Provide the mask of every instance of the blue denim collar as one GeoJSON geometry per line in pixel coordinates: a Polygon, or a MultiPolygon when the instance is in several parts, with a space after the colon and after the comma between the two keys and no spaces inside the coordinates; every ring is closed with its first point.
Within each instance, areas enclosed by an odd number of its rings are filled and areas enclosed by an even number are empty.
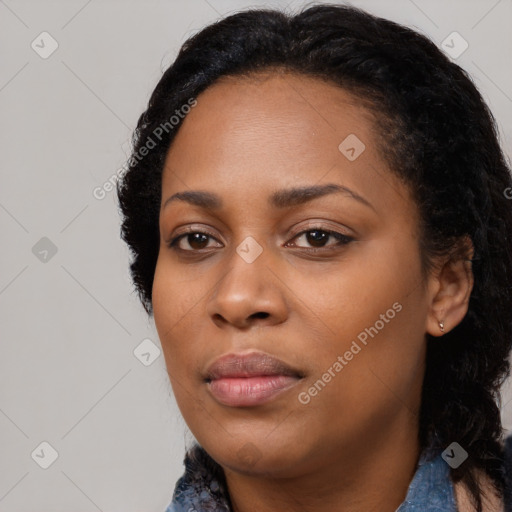
{"type": "Polygon", "coordinates": [[[415,473],[408,489],[405,500],[398,508],[395,512],[457,512],[457,508],[455,498],[453,485],[450,476],[450,468],[447,463],[443,460],[440,453],[432,459],[428,459],[425,451],[421,456],[415,473]]]}
{"type": "MultiPolygon", "coordinates": [[[[197,443],[187,453],[185,457],[185,472],[176,484],[172,501],[164,512],[232,512],[223,474],[221,469],[197,443]]],[[[417,468],[409,487],[405,500],[395,512],[457,512],[453,486],[450,477],[450,469],[448,465],[442,458],[440,453],[432,457],[423,452],[419,460],[417,468]]]]}

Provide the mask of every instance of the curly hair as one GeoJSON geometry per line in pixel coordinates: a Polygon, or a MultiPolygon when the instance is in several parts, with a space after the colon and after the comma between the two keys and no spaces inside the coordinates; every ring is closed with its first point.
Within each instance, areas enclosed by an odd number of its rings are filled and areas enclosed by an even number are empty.
{"type": "Polygon", "coordinates": [[[424,271],[429,271],[436,256],[460,257],[460,240],[470,238],[474,248],[472,263],[474,282],[466,317],[440,341],[426,333],[427,357],[419,419],[421,448],[444,449],[455,440],[468,452],[469,458],[451,473],[453,482],[462,481],[470,491],[478,512],[482,510],[482,491],[476,470],[484,470],[501,496],[504,485],[500,387],[509,373],[508,357],[512,341],[512,211],[507,191],[512,191],[512,181],[508,163],[500,147],[495,119],[468,74],[443,54],[431,40],[413,30],[353,7],[319,4],[293,15],[267,9],[242,11],[211,24],[186,41],[172,65],[165,72],[151,95],[147,109],[140,117],[133,136],[133,151],[116,189],[122,215],[121,236],[131,250],[130,272],[138,295],[147,313],[152,316],[151,292],[159,247],[159,216],[162,172],[167,151],[185,116],[181,115],[200,93],[222,76],[250,76],[261,71],[280,69],[326,80],[354,94],[364,106],[375,112],[380,136],[379,149],[394,173],[406,183],[417,204],[421,220],[421,255],[424,271]]]}

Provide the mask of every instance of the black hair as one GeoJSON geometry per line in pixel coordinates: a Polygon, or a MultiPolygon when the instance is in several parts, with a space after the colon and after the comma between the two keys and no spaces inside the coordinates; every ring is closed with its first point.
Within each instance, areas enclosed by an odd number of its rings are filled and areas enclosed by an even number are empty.
{"type": "Polygon", "coordinates": [[[482,488],[476,473],[479,469],[489,476],[496,490],[502,495],[504,486],[500,387],[509,373],[508,357],[512,341],[512,211],[511,207],[512,183],[509,167],[501,149],[495,119],[468,74],[445,55],[430,39],[411,29],[348,5],[314,5],[294,15],[269,9],[241,11],[208,26],[185,42],[173,64],[166,70],[152,94],[146,111],[140,116],[133,138],[133,151],[117,191],[123,217],[121,235],[130,248],[133,257],[130,268],[135,288],[148,315],[152,314],[151,293],[160,240],[159,229],[162,172],[167,151],[183,120],[183,105],[191,105],[197,96],[221,77],[242,76],[277,69],[324,79],[350,92],[375,113],[380,139],[379,148],[394,173],[408,184],[421,216],[421,255],[427,271],[437,256],[469,258],[467,251],[461,254],[461,240],[469,238],[474,248],[472,263],[474,285],[465,319],[441,339],[427,335],[427,359],[419,417],[421,446],[443,449],[456,440],[468,453],[468,459],[450,473],[454,482],[463,481],[472,494],[477,511],[482,511],[482,488]]]}

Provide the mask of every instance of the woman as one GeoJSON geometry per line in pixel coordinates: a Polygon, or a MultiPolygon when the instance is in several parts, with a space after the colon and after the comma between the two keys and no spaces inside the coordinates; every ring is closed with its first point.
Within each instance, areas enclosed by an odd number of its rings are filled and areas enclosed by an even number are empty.
{"type": "Polygon", "coordinates": [[[158,84],[138,124],[128,169],[117,187],[123,217],[122,236],[132,250],[131,274],[146,311],[154,316],[175,398],[197,444],[186,454],[185,469],[167,511],[219,510],[232,511],[487,511],[509,510],[511,441],[504,442],[498,402],[501,384],[509,372],[508,358],[512,340],[512,212],[507,194],[512,182],[497,136],[493,117],[469,77],[421,34],[353,7],[317,5],[294,16],[268,10],[241,12],[209,26],[187,41],[158,84]]]}

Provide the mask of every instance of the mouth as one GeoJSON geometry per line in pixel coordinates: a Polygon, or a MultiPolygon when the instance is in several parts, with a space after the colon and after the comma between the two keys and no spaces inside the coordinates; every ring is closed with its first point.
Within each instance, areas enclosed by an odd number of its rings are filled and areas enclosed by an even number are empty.
{"type": "Polygon", "coordinates": [[[280,360],[262,352],[254,352],[239,354],[232,353],[219,358],[209,367],[205,380],[207,388],[215,400],[224,405],[232,407],[247,407],[261,405],[270,401],[297,384],[305,375],[280,360]]]}

